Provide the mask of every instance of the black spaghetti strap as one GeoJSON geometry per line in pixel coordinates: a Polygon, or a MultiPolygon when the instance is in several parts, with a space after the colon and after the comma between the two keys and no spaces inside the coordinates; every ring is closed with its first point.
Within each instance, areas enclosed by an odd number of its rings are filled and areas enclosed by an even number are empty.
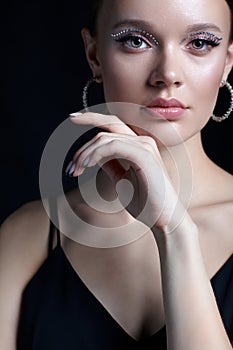
{"type": "Polygon", "coordinates": [[[61,243],[60,232],[59,228],[56,228],[57,238],[57,246],[61,246],[61,243]]]}
{"type": "Polygon", "coordinates": [[[49,236],[48,249],[48,255],[50,255],[53,249],[53,235],[55,227],[54,226],[53,222],[50,220],[49,236]]]}
{"type": "Polygon", "coordinates": [[[50,255],[53,249],[53,243],[54,233],[56,229],[57,241],[57,246],[59,246],[61,245],[60,232],[59,228],[56,227],[53,222],[54,221],[58,223],[58,217],[57,206],[57,202],[56,198],[50,198],[49,201],[49,209],[50,217],[52,217],[53,221],[50,219],[49,238],[48,250],[48,254],[50,255]]]}

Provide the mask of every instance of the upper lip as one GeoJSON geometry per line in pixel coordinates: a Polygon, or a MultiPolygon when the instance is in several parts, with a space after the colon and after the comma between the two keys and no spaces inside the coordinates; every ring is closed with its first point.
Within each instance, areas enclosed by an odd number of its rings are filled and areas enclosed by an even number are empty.
{"type": "Polygon", "coordinates": [[[188,108],[185,105],[178,100],[174,98],[166,99],[160,98],[158,98],[154,100],[149,104],[145,107],[155,107],[170,108],[174,107],[175,108],[184,108],[182,109],[188,108]]]}

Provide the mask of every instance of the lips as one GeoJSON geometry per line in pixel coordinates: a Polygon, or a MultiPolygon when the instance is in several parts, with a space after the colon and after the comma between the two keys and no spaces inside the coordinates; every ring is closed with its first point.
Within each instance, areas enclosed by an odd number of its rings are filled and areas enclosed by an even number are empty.
{"type": "Polygon", "coordinates": [[[168,100],[161,98],[159,98],[155,100],[150,104],[146,107],[154,107],[169,108],[173,108],[171,107],[177,108],[181,108],[185,109],[186,108],[181,102],[176,99],[173,98],[168,100]]]}
{"type": "Polygon", "coordinates": [[[164,118],[168,120],[173,120],[178,118],[182,116],[187,108],[183,103],[174,98],[172,98],[168,100],[161,98],[157,98],[148,105],[146,106],[149,111],[156,115],[164,118]]]}

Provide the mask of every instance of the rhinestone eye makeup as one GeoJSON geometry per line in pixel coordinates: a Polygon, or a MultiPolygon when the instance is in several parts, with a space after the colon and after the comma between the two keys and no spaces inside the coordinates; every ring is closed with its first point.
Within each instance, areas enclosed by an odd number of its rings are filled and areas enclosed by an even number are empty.
{"type": "Polygon", "coordinates": [[[201,31],[199,32],[193,33],[189,35],[188,39],[199,38],[204,40],[207,39],[205,40],[210,40],[212,43],[217,45],[221,42],[222,38],[219,37],[212,33],[208,32],[201,31]]]}
{"type": "Polygon", "coordinates": [[[159,44],[156,38],[151,34],[145,30],[140,29],[136,28],[126,28],[128,29],[124,29],[116,33],[112,33],[111,36],[114,39],[120,39],[126,35],[132,33],[137,33],[144,36],[150,40],[153,44],[157,46],[159,44]]]}

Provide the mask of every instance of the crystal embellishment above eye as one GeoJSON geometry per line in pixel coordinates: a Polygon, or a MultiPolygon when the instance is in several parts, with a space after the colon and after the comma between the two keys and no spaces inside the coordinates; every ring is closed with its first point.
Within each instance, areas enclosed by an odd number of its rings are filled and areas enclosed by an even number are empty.
{"type": "Polygon", "coordinates": [[[116,39],[121,37],[126,34],[131,33],[138,33],[145,36],[150,39],[150,40],[154,42],[155,45],[157,45],[159,44],[156,38],[151,34],[145,30],[134,28],[126,28],[128,29],[124,29],[116,33],[112,33],[111,36],[112,38],[116,39]]]}
{"type": "MultiPolygon", "coordinates": [[[[197,37],[197,40],[199,36],[203,36],[203,38],[208,40],[208,39],[216,43],[217,44],[221,42],[222,40],[223,39],[214,34],[209,32],[200,31],[196,33],[191,33],[189,36],[190,39],[194,38],[192,37],[197,37]]],[[[200,39],[202,39],[201,37],[200,39]]]]}

